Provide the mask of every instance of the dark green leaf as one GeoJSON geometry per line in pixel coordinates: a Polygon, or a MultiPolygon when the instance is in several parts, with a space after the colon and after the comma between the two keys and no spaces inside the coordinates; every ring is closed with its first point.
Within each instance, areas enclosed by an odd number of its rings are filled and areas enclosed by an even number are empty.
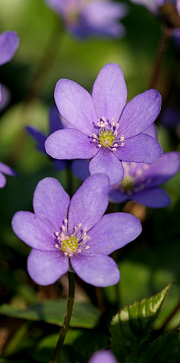
{"type": "MultiPolygon", "coordinates": [[[[47,323],[54,324],[61,326],[64,320],[66,309],[66,304],[67,304],[66,300],[48,300],[37,304],[27,309],[19,309],[7,304],[3,304],[0,308],[0,314],[17,318],[30,320],[37,321],[42,321],[47,323]]],[[[73,327],[92,328],[96,325],[99,318],[100,314],[99,310],[93,306],[89,304],[79,302],[75,302],[72,316],[70,325],[73,327]]]]}
{"type": "Polygon", "coordinates": [[[172,332],[159,337],[151,343],[149,344],[147,348],[143,353],[138,361],[138,363],[152,363],[156,362],[160,363],[167,362],[167,360],[173,353],[178,346],[178,343],[179,333],[177,330],[176,332],[172,332]]]}
{"type": "Polygon", "coordinates": [[[112,349],[115,354],[121,362],[125,361],[131,353],[142,341],[146,339],[150,331],[151,326],[153,322],[160,312],[162,308],[164,302],[171,286],[170,283],[166,288],[156,295],[148,299],[145,299],[132,305],[126,307],[117,314],[115,316],[112,321],[111,326],[111,335],[112,349]]]}
{"type": "MultiPolygon", "coordinates": [[[[92,355],[94,351],[107,348],[108,340],[108,336],[101,332],[97,331],[73,329],[70,329],[68,332],[64,343],[63,352],[66,356],[66,363],[77,361],[83,363],[87,363],[88,359],[92,355]]],[[[39,361],[48,362],[51,357],[56,345],[58,340],[59,334],[53,334],[41,340],[34,353],[33,357],[39,361]]]]}

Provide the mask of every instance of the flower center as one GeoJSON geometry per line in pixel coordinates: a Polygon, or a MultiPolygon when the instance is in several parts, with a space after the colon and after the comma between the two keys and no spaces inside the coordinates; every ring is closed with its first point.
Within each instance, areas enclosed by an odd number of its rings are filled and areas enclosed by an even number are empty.
{"type": "Polygon", "coordinates": [[[82,228],[82,223],[79,223],[77,227],[76,225],[74,228],[74,233],[69,236],[67,228],[68,224],[68,220],[66,219],[65,219],[61,228],[61,233],[57,232],[55,232],[56,243],[55,244],[55,248],[61,250],[64,254],[65,256],[69,256],[69,257],[73,256],[73,254],[82,252],[83,249],[87,250],[87,249],[91,248],[87,245],[87,241],[91,238],[87,235],[87,230],[86,228],[82,228]]]}
{"type": "Polygon", "coordinates": [[[110,131],[104,130],[102,131],[101,131],[99,135],[99,139],[100,145],[104,146],[105,147],[109,147],[113,146],[114,141],[115,137],[116,136],[112,133],[111,129],[110,131]]]}
{"type": "Polygon", "coordinates": [[[62,251],[64,252],[71,253],[76,252],[78,247],[78,241],[80,240],[73,235],[72,235],[66,240],[62,241],[61,248],[62,251]]]}
{"type": "Polygon", "coordinates": [[[123,134],[118,134],[119,123],[117,121],[116,125],[112,116],[110,121],[105,119],[107,118],[103,117],[99,119],[98,120],[97,127],[100,129],[98,134],[93,133],[92,138],[93,142],[96,142],[99,148],[104,147],[109,149],[112,151],[116,151],[118,147],[123,147],[124,145],[124,138],[123,134]]]}
{"type": "Polygon", "coordinates": [[[123,178],[120,184],[122,189],[127,192],[127,191],[131,191],[132,190],[134,185],[133,180],[134,179],[130,176],[127,176],[123,178]]]}
{"type": "Polygon", "coordinates": [[[77,11],[75,9],[71,9],[71,11],[69,11],[65,18],[67,24],[70,25],[77,24],[79,19],[79,15],[77,11]]]}

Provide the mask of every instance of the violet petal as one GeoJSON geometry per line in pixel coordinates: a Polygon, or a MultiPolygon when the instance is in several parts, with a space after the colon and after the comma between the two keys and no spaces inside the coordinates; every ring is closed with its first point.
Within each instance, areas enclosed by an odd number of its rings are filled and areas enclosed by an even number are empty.
{"type": "Polygon", "coordinates": [[[53,284],[55,282],[63,275],[68,271],[69,267],[69,259],[60,252],[44,252],[36,250],[32,250],[28,258],[27,266],[28,272],[31,277],[37,284],[46,286],[47,285],[53,284]]]}
{"type": "Polygon", "coordinates": [[[162,153],[162,149],[160,145],[155,139],[150,136],[145,134],[146,133],[142,133],[134,137],[127,139],[125,139],[123,147],[119,147],[116,151],[116,154],[119,160],[139,162],[152,163],[158,160],[160,157],[162,153]]]}
{"type": "Polygon", "coordinates": [[[54,232],[59,231],[59,229],[62,225],[63,220],[68,217],[67,215],[70,199],[69,195],[65,191],[61,185],[55,178],[47,177],[39,182],[35,190],[34,194],[33,203],[34,211],[36,215],[44,220],[50,222],[54,228],[54,232]]]}
{"type": "Polygon", "coordinates": [[[68,123],[76,129],[87,135],[92,136],[93,132],[94,132],[93,123],[96,123],[97,117],[92,99],[90,94],[82,87],[75,82],[67,79],[60,79],[56,85],[55,92],[55,101],[60,113],[65,119],[68,123]]]}
{"type": "Polygon", "coordinates": [[[60,129],[63,129],[64,127],[64,126],[61,119],[60,115],[56,107],[55,106],[51,106],[50,108],[49,117],[49,123],[50,125],[49,130],[49,134],[51,134],[56,131],[60,129]]]}
{"type": "Polygon", "coordinates": [[[116,264],[113,259],[108,256],[97,254],[89,255],[91,254],[83,255],[83,254],[71,257],[71,263],[74,270],[81,279],[88,283],[98,287],[104,287],[116,284],[120,278],[120,273],[116,264]]]}
{"type": "Polygon", "coordinates": [[[46,154],[45,147],[45,143],[47,136],[43,133],[34,127],[28,126],[26,126],[26,130],[30,136],[34,137],[33,138],[37,143],[36,149],[44,153],[45,154],[46,154]]]}
{"type": "Polygon", "coordinates": [[[151,180],[150,181],[149,185],[150,187],[154,187],[162,184],[166,182],[176,174],[180,169],[180,153],[176,152],[168,152],[163,154],[159,160],[154,163],[150,165],[148,169],[144,171],[140,178],[138,180],[138,184],[141,180],[142,177],[142,182],[147,179],[151,180]]]}
{"type": "Polygon", "coordinates": [[[109,194],[109,198],[111,202],[116,203],[121,203],[127,200],[128,200],[128,195],[115,188],[111,188],[113,189],[110,189],[109,194]]]}
{"type": "Polygon", "coordinates": [[[101,220],[88,232],[90,239],[88,242],[89,247],[90,247],[88,251],[91,253],[91,251],[108,255],[114,251],[121,248],[138,237],[142,230],[141,224],[139,220],[134,216],[127,213],[114,213],[108,214],[103,216],[101,220]]]}
{"type": "Polygon", "coordinates": [[[17,48],[19,44],[19,40],[18,36],[16,32],[8,31],[6,31],[0,34],[0,66],[8,62],[12,59],[17,48]]]}
{"type": "Polygon", "coordinates": [[[33,213],[25,211],[20,211],[14,214],[12,221],[12,228],[14,232],[18,237],[20,239],[28,245],[33,248],[43,251],[54,251],[55,242],[54,241],[54,233],[57,231],[53,231],[47,223],[33,213]]]}
{"type": "Polygon", "coordinates": [[[74,195],[71,200],[69,209],[68,226],[68,230],[69,234],[73,233],[73,228],[82,222],[82,227],[88,230],[98,222],[106,210],[108,203],[109,199],[108,195],[109,187],[109,179],[107,175],[103,174],[95,174],[95,175],[88,177],[80,187],[74,195]]]}
{"type": "Polygon", "coordinates": [[[126,103],[127,97],[127,90],[126,85],[121,67],[117,64],[106,64],[101,70],[98,75],[93,87],[92,97],[94,102],[98,118],[104,117],[110,120],[112,116],[116,122],[118,121],[122,111],[126,103]]]}
{"type": "Polygon", "coordinates": [[[89,363],[117,363],[117,362],[113,354],[109,351],[104,350],[100,350],[100,351],[95,352],[92,356],[88,362],[89,363]]]}
{"type": "Polygon", "coordinates": [[[0,188],[3,188],[6,184],[6,178],[0,171],[0,188]]]}
{"type": "Polygon", "coordinates": [[[0,103],[2,103],[3,97],[1,83],[0,86],[0,103]]]}
{"type": "Polygon", "coordinates": [[[146,207],[157,208],[167,207],[170,203],[171,201],[166,191],[160,188],[153,188],[155,189],[151,189],[136,193],[131,195],[129,199],[133,200],[146,206],[146,207]]]}
{"type": "Polygon", "coordinates": [[[155,121],[158,116],[160,112],[161,106],[161,97],[158,91],[152,89],[138,95],[127,104],[123,111],[120,121],[120,126],[119,131],[127,138],[135,136],[144,131],[155,121]]]}
{"type": "Polygon", "coordinates": [[[111,152],[108,148],[108,151],[106,148],[102,147],[98,153],[92,159],[89,164],[89,170],[91,174],[102,173],[107,174],[110,180],[110,185],[114,185],[122,180],[124,174],[122,164],[118,159],[116,156],[116,152],[111,152]]]}
{"type": "Polygon", "coordinates": [[[81,160],[74,160],[72,163],[71,167],[74,174],[80,179],[84,181],[86,178],[90,176],[89,167],[89,162],[88,160],[84,160],[80,159],[81,160]]]}
{"type": "Polygon", "coordinates": [[[7,175],[13,176],[17,176],[17,173],[11,168],[7,165],[1,162],[0,163],[0,172],[1,172],[7,175]]]}
{"type": "Polygon", "coordinates": [[[47,153],[52,157],[56,159],[61,159],[68,160],[81,158],[79,159],[87,159],[91,158],[96,154],[98,150],[95,144],[84,134],[74,129],[66,129],[60,130],[55,132],[48,137],[45,143],[45,148],[47,153]]]}

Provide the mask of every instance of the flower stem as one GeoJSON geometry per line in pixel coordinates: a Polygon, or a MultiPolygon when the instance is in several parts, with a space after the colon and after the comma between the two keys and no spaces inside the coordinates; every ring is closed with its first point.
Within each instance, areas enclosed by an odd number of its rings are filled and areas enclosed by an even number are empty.
{"type": "Polygon", "coordinates": [[[42,56],[37,67],[34,75],[29,89],[25,99],[25,108],[34,99],[38,99],[44,87],[45,82],[50,71],[57,54],[57,49],[58,51],[62,43],[63,35],[64,35],[62,26],[58,26],[60,25],[59,20],[58,23],[55,23],[54,29],[53,29],[45,48],[42,56]],[[56,39],[58,34],[60,36],[60,40],[56,39]]]}
{"type": "Polygon", "coordinates": [[[73,309],[74,300],[75,288],[75,281],[74,272],[69,271],[68,274],[69,287],[69,291],[67,305],[66,313],[62,327],[60,331],[59,339],[58,340],[55,350],[49,363],[56,363],[60,361],[59,359],[60,351],[61,349],[68,330],[70,322],[73,309]]]}
{"type": "Polygon", "coordinates": [[[163,324],[161,328],[161,330],[164,330],[172,319],[176,314],[180,308],[180,299],[177,304],[171,313],[167,318],[163,324]]]}
{"type": "Polygon", "coordinates": [[[152,75],[150,83],[150,88],[156,88],[157,83],[159,78],[161,66],[162,66],[163,57],[167,48],[168,42],[171,34],[171,30],[170,28],[166,26],[164,29],[162,37],[160,43],[154,66],[152,75]]]}

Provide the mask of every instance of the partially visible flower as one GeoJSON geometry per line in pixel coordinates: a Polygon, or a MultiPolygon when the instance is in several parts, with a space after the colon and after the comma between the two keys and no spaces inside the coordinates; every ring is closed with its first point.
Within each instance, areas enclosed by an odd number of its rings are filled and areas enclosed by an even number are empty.
{"type": "Polygon", "coordinates": [[[110,201],[118,203],[123,202],[129,200],[133,200],[142,204],[148,207],[157,208],[167,207],[170,203],[170,199],[166,191],[159,187],[173,177],[180,169],[180,153],[176,152],[168,152],[163,154],[161,158],[156,162],[150,165],[144,163],[140,164],[134,163],[123,163],[124,171],[124,177],[122,181],[118,184],[110,189],[110,201]]]}
{"type": "Polygon", "coordinates": [[[92,355],[92,356],[88,363],[117,363],[117,361],[114,356],[110,351],[104,350],[100,350],[102,351],[98,351],[92,355]]]}
{"type": "Polygon", "coordinates": [[[132,2],[139,5],[142,5],[149,9],[150,11],[155,12],[156,12],[157,8],[157,0],[129,0],[132,2]]]}
{"type": "Polygon", "coordinates": [[[10,92],[6,86],[5,85],[1,85],[0,83],[1,102],[0,100],[0,112],[6,108],[6,107],[9,103],[11,98],[10,92]]]}
{"type": "Polygon", "coordinates": [[[93,86],[92,97],[88,92],[75,82],[65,79],[61,79],[57,84],[55,90],[55,100],[60,113],[71,126],[71,128],[57,131],[48,137],[45,143],[45,147],[48,154],[54,158],[59,159],[91,159],[89,165],[89,170],[91,174],[100,173],[104,173],[109,176],[111,185],[115,184],[121,181],[123,177],[123,167],[121,161],[130,161],[151,163],[157,160],[162,155],[162,150],[158,142],[152,137],[143,133],[156,119],[159,114],[161,106],[161,97],[157,90],[151,89],[137,96],[126,105],[127,95],[127,90],[122,71],[118,64],[107,64],[101,70],[93,86]]]}
{"type": "Polygon", "coordinates": [[[3,188],[5,186],[6,182],[6,177],[4,175],[17,176],[17,175],[13,169],[12,169],[7,165],[1,162],[0,163],[0,188],[3,188]]]}
{"type": "MultiPolygon", "coordinates": [[[[73,172],[79,179],[84,181],[88,176],[90,176],[89,168],[89,164],[88,160],[87,160],[77,159],[79,160],[72,161],[71,168],[73,172]]],[[[144,133],[156,139],[157,141],[157,130],[155,124],[152,124],[144,133]]]]}
{"type": "Polygon", "coordinates": [[[170,106],[163,110],[162,115],[161,113],[161,118],[160,118],[162,125],[168,128],[175,128],[179,126],[180,128],[180,111],[176,108],[172,106],[170,106]]]}
{"type": "Polygon", "coordinates": [[[169,29],[170,30],[171,28],[171,34],[174,40],[177,47],[180,46],[180,0],[150,0],[152,1],[146,0],[131,0],[131,2],[143,5],[151,11],[158,17],[162,20],[169,29]]]}
{"type": "MultiPolygon", "coordinates": [[[[0,66],[10,61],[14,55],[15,52],[19,44],[19,39],[16,32],[15,32],[6,31],[1,34],[0,35],[0,66]]],[[[4,187],[6,183],[6,179],[4,175],[8,175],[15,176],[17,175],[10,167],[5,164],[1,162],[0,163],[0,188],[4,187]]],[[[3,101],[3,96],[1,84],[0,85],[0,105],[3,101]]]]}
{"type": "Polygon", "coordinates": [[[124,36],[125,32],[124,26],[119,23],[119,19],[123,18],[127,13],[127,9],[124,4],[120,4],[114,3],[108,0],[60,0],[46,0],[47,5],[54,9],[57,13],[62,19],[67,30],[75,36],[79,38],[85,38],[89,36],[95,35],[104,36],[120,37],[124,36]]]}
{"type": "MultiPolygon", "coordinates": [[[[0,66],[8,62],[12,59],[17,48],[19,44],[19,40],[18,36],[16,32],[6,31],[0,34],[0,66]]],[[[2,95],[1,84],[0,87],[0,104],[2,101],[2,95]]]]}
{"type": "Polygon", "coordinates": [[[103,287],[115,284],[119,281],[120,275],[117,265],[108,255],[135,239],[141,232],[141,224],[137,218],[127,213],[116,213],[103,215],[108,205],[109,198],[108,194],[109,188],[109,180],[107,176],[103,174],[97,174],[87,178],[71,199],[56,179],[52,178],[46,178],[40,181],[37,186],[34,195],[33,201],[34,213],[22,211],[17,212],[14,216],[12,222],[12,228],[16,235],[28,245],[33,248],[28,259],[28,271],[32,279],[37,283],[41,285],[48,285],[53,283],[69,270],[69,263],[79,277],[86,282],[95,286],[103,287]]]}
{"type": "MultiPolygon", "coordinates": [[[[46,135],[42,132],[36,128],[31,126],[26,126],[26,130],[30,136],[31,135],[33,138],[37,143],[36,147],[37,149],[38,150],[46,155],[47,155],[45,148],[45,142],[48,136],[52,134],[52,133],[56,131],[64,128],[64,123],[63,123],[58,111],[57,108],[52,106],[50,109],[49,122],[49,130],[48,135],[46,135]]],[[[63,160],[60,160],[52,159],[54,162],[55,168],[60,171],[64,169],[68,166],[68,162],[63,160]]]]}

